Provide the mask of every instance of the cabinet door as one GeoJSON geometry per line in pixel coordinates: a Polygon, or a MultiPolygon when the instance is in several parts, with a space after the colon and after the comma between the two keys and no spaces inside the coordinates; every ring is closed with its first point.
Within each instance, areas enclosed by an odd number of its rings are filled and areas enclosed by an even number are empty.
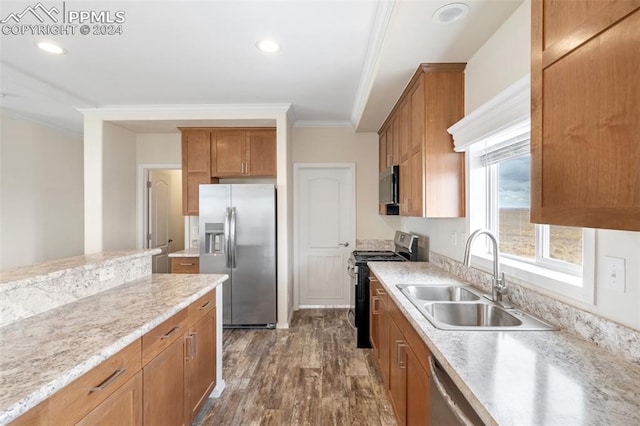
{"type": "Polygon", "coordinates": [[[79,426],[109,426],[113,425],[126,426],[142,425],[142,372],[139,371],[135,376],[130,379],[109,397],[80,421],[76,424],[79,426]]]}
{"type": "Polygon", "coordinates": [[[415,353],[411,349],[407,349],[406,354],[407,399],[406,400],[406,424],[409,426],[424,426],[428,424],[429,415],[428,414],[429,384],[429,376],[418,360],[415,353]]]}
{"type": "Polygon", "coordinates": [[[199,211],[199,185],[211,183],[211,155],[210,157],[211,148],[210,131],[202,129],[182,129],[182,160],[183,182],[183,215],[198,215],[199,211]]]}
{"type": "Polygon", "coordinates": [[[246,134],[245,130],[231,129],[216,129],[214,132],[214,143],[212,143],[211,159],[212,169],[211,173],[214,177],[237,176],[242,176],[245,170],[246,164],[245,142],[246,134]]]}
{"type": "Polygon", "coordinates": [[[423,84],[423,78],[421,77],[416,82],[410,93],[410,102],[411,106],[410,110],[411,116],[410,124],[411,130],[410,135],[409,153],[412,155],[422,150],[425,142],[424,138],[425,136],[425,96],[423,84]]]}
{"type": "Polygon", "coordinates": [[[640,231],[640,145],[637,137],[640,133],[640,90],[638,46],[640,42],[640,13],[638,1],[589,1],[533,0],[532,5],[532,113],[531,146],[532,171],[531,182],[532,202],[531,220],[537,223],[640,231]]]}
{"type": "Polygon", "coordinates": [[[387,140],[387,163],[388,167],[399,164],[399,132],[398,115],[395,113],[391,120],[389,127],[386,132],[387,140]]]}
{"type": "Polygon", "coordinates": [[[379,284],[373,280],[371,280],[370,291],[370,299],[369,310],[370,308],[369,322],[370,342],[372,346],[372,351],[376,359],[379,359],[379,321],[380,297],[376,295],[376,288],[378,288],[379,284]]]}
{"type": "Polygon", "coordinates": [[[411,151],[411,104],[410,99],[405,99],[401,105],[398,112],[399,116],[398,120],[399,128],[399,161],[402,162],[409,158],[411,151]]]}
{"type": "Polygon", "coordinates": [[[379,171],[385,170],[388,166],[387,139],[388,128],[384,128],[386,129],[381,130],[379,134],[379,171]]]}
{"type": "Polygon", "coordinates": [[[143,368],[143,420],[145,425],[185,425],[184,402],[184,339],[180,338],[175,341],[143,368]]]}
{"type": "Polygon", "coordinates": [[[392,405],[394,409],[399,426],[406,424],[406,409],[407,393],[406,382],[407,378],[406,361],[407,345],[398,327],[393,320],[389,317],[389,343],[390,351],[389,374],[389,387],[392,405]]]}
{"type": "Polygon", "coordinates": [[[246,157],[245,174],[251,176],[276,176],[277,172],[276,151],[276,129],[262,129],[260,130],[246,130],[246,157]]]}
{"type": "Polygon", "coordinates": [[[215,386],[216,382],[216,309],[213,308],[193,326],[188,335],[185,367],[186,378],[185,385],[185,393],[187,424],[193,420],[215,386]]]}
{"type": "Polygon", "coordinates": [[[407,178],[409,181],[407,185],[408,194],[407,209],[404,215],[409,216],[422,217],[424,210],[424,193],[425,187],[423,161],[422,152],[418,151],[413,153],[412,153],[408,161],[408,176],[407,178]]]}

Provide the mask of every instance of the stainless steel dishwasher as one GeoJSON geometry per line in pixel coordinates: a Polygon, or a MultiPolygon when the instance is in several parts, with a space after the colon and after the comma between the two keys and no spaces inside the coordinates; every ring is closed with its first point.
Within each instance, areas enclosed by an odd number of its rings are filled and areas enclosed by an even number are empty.
{"type": "Polygon", "coordinates": [[[428,359],[431,373],[430,388],[429,424],[433,426],[449,426],[460,425],[467,426],[485,425],[442,367],[432,356],[428,359]]]}

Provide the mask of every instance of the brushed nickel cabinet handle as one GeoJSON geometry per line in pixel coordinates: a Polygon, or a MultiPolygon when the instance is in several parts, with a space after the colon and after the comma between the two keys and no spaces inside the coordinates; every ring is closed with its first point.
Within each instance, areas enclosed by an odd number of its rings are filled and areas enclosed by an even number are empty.
{"type": "Polygon", "coordinates": [[[95,387],[91,388],[90,393],[96,392],[100,392],[104,390],[122,375],[127,370],[124,368],[120,368],[122,369],[118,369],[110,376],[103,382],[99,385],[95,387]]]}
{"type": "Polygon", "coordinates": [[[180,327],[179,325],[176,325],[167,333],[165,335],[161,336],[161,340],[169,339],[180,327]]]}
{"type": "Polygon", "coordinates": [[[192,337],[191,342],[192,346],[192,350],[191,354],[192,358],[190,359],[195,359],[195,358],[197,355],[197,333],[195,332],[191,332],[190,335],[192,337]]]}
{"type": "Polygon", "coordinates": [[[396,366],[400,368],[400,357],[399,350],[400,352],[400,347],[403,342],[402,340],[396,340],[395,343],[396,346],[395,361],[396,366]]]}
{"type": "Polygon", "coordinates": [[[402,355],[399,356],[399,361],[398,365],[400,369],[405,369],[406,367],[406,350],[407,346],[403,341],[402,343],[398,345],[399,351],[399,352],[402,351],[402,355]]]}
{"type": "Polygon", "coordinates": [[[380,295],[385,295],[388,293],[383,289],[377,288],[379,289],[376,289],[377,294],[380,295]]]}
{"type": "Polygon", "coordinates": [[[192,350],[193,346],[192,341],[193,337],[190,333],[189,335],[185,336],[185,341],[188,341],[188,345],[186,342],[185,345],[185,361],[189,361],[193,359],[192,356],[192,350]]]}
{"type": "Polygon", "coordinates": [[[378,303],[380,299],[376,296],[373,296],[372,299],[372,314],[375,315],[379,314],[379,310],[378,303]]]}
{"type": "Polygon", "coordinates": [[[193,263],[181,263],[178,265],[183,266],[193,266],[196,264],[192,262],[193,263]]]}
{"type": "Polygon", "coordinates": [[[198,306],[198,310],[203,310],[207,308],[212,302],[210,300],[208,301],[203,305],[199,307],[198,306]]]}

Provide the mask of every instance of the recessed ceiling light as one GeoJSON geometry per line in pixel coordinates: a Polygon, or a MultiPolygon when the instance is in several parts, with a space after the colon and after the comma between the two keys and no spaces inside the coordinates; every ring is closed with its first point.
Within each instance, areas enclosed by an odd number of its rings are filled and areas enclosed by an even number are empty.
{"type": "Polygon", "coordinates": [[[433,14],[432,18],[434,22],[439,23],[446,24],[461,20],[465,18],[468,13],[469,8],[466,4],[462,3],[452,3],[441,7],[433,14]]]}
{"type": "Polygon", "coordinates": [[[280,51],[280,47],[276,42],[272,40],[265,39],[263,40],[258,41],[256,45],[258,49],[264,52],[270,53],[274,53],[280,51]]]}
{"type": "Polygon", "coordinates": [[[59,55],[66,54],[66,50],[55,43],[48,41],[42,41],[37,43],[36,42],[36,46],[41,49],[49,53],[55,54],[59,55]]]}

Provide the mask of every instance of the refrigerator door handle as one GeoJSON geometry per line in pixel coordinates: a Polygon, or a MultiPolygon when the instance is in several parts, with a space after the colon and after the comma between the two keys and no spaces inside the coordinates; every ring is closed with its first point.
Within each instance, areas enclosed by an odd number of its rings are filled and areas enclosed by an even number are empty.
{"type": "Polygon", "coordinates": [[[231,206],[231,212],[230,217],[231,215],[230,226],[230,247],[231,267],[234,268],[236,267],[236,208],[231,206]]]}
{"type": "Polygon", "coordinates": [[[231,267],[231,237],[230,239],[231,231],[231,208],[226,208],[225,218],[224,225],[224,243],[225,253],[226,267],[229,268],[231,267]]]}

